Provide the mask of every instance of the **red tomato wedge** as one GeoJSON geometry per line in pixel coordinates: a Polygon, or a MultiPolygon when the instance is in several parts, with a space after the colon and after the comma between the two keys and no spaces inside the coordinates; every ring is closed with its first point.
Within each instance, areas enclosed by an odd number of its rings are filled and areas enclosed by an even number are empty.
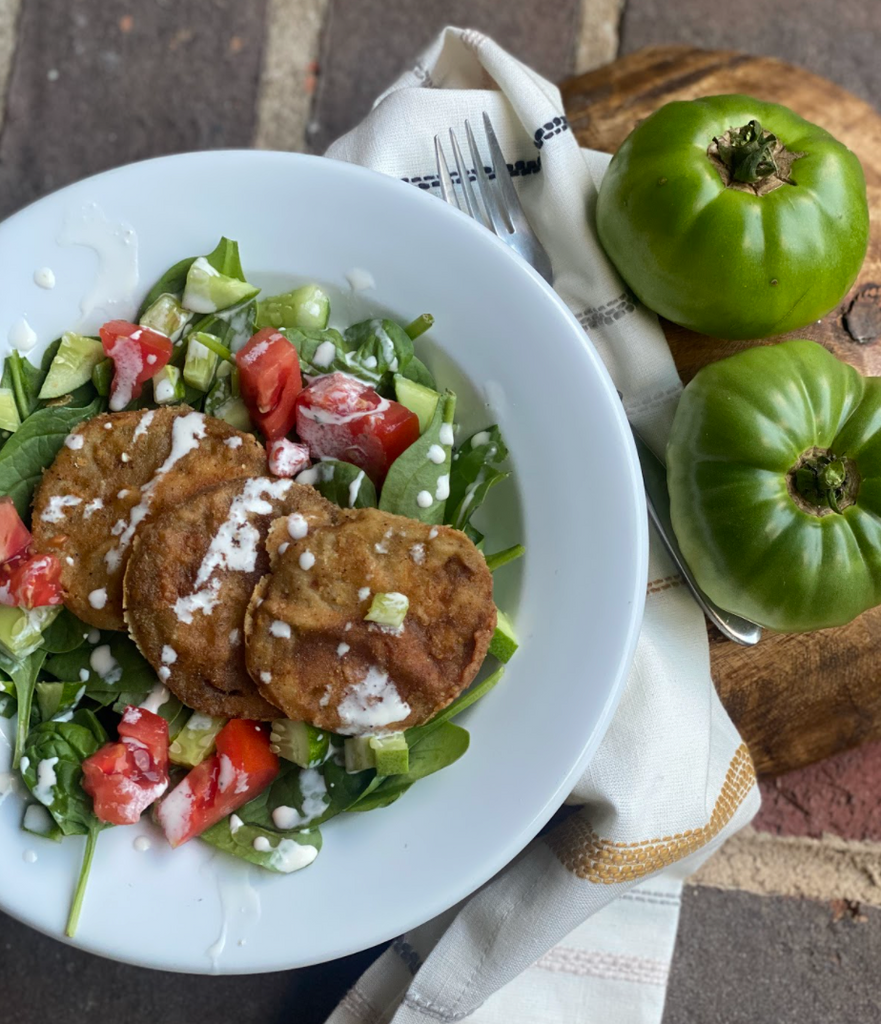
{"type": "Polygon", "coordinates": [[[105,354],[114,361],[114,374],[111,386],[109,406],[111,411],[121,411],[133,400],[140,396],[143,383],[155,376],[168,362],[172,356],[173,345],[168,337],[156,331],[122,320],[112,320],[100,327],[100,334],[105,354]]]}
{"type": "Polygon", "coordinates": [[[119,825],[136,823],[142,813],[164,793],[168,785],[168,724],[162,717],[145,709],[129,706],[125,710],[118,728],[120,741],[107,744],[83,762],[83,789],[92,797],[96,816],[102,821],[119,825]]]}
{"type": "Polygon", "coordinates": [[[302,377],[296,348],[284,335],[272,328],[263,328],[253,336],[235,356],[239,371],[241,393],[253,421],[269,441],[284,437],[293,427],[295,417],[294,403],[302,388],[302,377]]]}
{"type": "Polygon", "coordinates": [[[156,816],[171,846],[176,847],[194,837],[242,806],[265,789],[278,776],[279,760],[271,751],[268,731],[258,722],[235,719],[227,723],[216,738],[216,753],[195,767],[158,806],[156,816]]]}
{"type": "Polygon", "coordinates": [[[351,463],[364,470],[375,484],[381,484],[394,460],[419,437],[419,421],[416,415],[400,403],[382,397],[368,385],[345,374],[337,372],[318,378],[300,393],[296,407],[296,429],[301,439],[308,445],[313,457],[330,457],[351,463]]]}
{"type": "Polygon", "coordinates": [[[57,557],[51,554],[29,555],[24,551],[0,567],[0,604],[15,606],[30,609],[61,604],[63,600],[61,585],[62,566],[57,557]]]}
{"type": "Polygon", "coordinates": [[[0,563],[4,563],[23,552],[31,542],[31,535],[18,514],[12,499],[4,496],[0,501],[0,563]]]}

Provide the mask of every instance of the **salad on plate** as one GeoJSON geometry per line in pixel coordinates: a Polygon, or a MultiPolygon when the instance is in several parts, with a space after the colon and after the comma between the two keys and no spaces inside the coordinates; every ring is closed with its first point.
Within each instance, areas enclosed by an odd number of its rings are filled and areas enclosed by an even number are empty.
{"type": "Polygon", "coordinates": [[[287,873],[309,866],[321,849],[320,825],[339,813],[380,809],[399,799],[415,782],[457,761],[468,749],[468,732],[452,719],[494,687],[518,644],[510,621],[494,604],[492,573],[524,553],[521,545],[489,554],[471,519],[492,487],[507,477],[505,444],[494,424],[456,443],[454,393],[441,389],[413,346],[434,321],[426,313],[405,327],[381,315],[340,329],[331,326],[331,299],[321,286],[308,283],[267,299],[246,279],[236,243],[224,238],[210,254],[176,262],[149,291],[134,321],[110,320],[94,338],[66,332],[35,367],[17,350],[6,358],[0,391],[0,714],[15,721],[12,763],[29,795],[21,827],[51,841],[84,834],[85,854],[66,929],[74,934],[96,842],[103,828],[136,823],[149,812],[173,848],[196,838],[269,871],[287,873]],[[489,654],[498,663],[475,681],[489,654]]]}

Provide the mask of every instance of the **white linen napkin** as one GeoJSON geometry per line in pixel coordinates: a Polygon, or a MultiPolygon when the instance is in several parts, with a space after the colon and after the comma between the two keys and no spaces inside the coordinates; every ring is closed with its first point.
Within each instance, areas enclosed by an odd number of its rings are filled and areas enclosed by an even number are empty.
{"type": "MultiPolygon", "coordinates": [[[[751,758],[713,690],[704,619],[656,538],[652,537],[644,623],[625,693],[602,744],[567,802],[581,808],[538,840],[478,893],[446,913],[396,940],[360,979],[331,1016],[327,1024],[423,1024],[464,1020],[490,1024],[561,1021],[655,1024],[660,1020],[677,922],[681,881],[758,811],[759,799],[751,758]]],[[[628,414],[661,455],[681,386],[657,318],[635,301],[603,253],[593,226],[597,189],[609,157],[580,148],[568,127],[558,89],[476,31],[447,28],[409,71],[379,98],[362,124],[331,146],[326,156],[362,164],[439,194],[432,138],[470,120],[484,153],[482,111],[489,113],[529,220],[552,258],[556,289],[586,330],[624,396],[628,414]]]]}

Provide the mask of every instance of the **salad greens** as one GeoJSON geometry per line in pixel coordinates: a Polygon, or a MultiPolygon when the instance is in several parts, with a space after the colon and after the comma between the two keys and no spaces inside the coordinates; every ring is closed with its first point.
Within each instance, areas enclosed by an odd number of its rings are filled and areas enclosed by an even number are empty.
{"type": "MultiPolygon", "coordinates": [[[[482,539],[470,521],[492,487],[509,475],[502,467],[508,454],[497,426],[490,426],[455,446],[456,395],[439,391],[433,373],[416,354],[414,342],[433,326],[433,317],[425,313],[405,326],[385,317],[368,318],[341,331],[329,326],[330,298],[319,285],[304,285],[280,295],[261,298],[244,274],[237,243],[223,237],[212,252],[174,263],[149,290],[137,314],[140,325],[165,334],[173,343],[171,359],[129,409],[185,401],[244,430],[255,430],[242,397],[234,353],[261,327],[271,326],[295,345],[306,380],[339,371],[372,387],[382,399],[396,400],[419,417],[419,437],[393,461],[380,489],[358,465],[326,457],[296,477],[342,508],[377,508],[430,524],[447,524],[482,539]]],[[[64,607],[23,611],[0,607],[0,716],[17,714],[14,761],[35,801],[24,825],[45,837],[86,836],[85,852],[67,926],[69,936],[76,928],[97,837],[104,826],[82,786],[82,763],[112,737],[127,705],[148,706],[167,720],[174,771],[193,770],[211,756],[226,720],[193,712],[158,684],[157,675],[127,634],[93,630],[64,607]],[[52,828],[41,825],[42,805],[53,819],[52,828]]],[[[272,749],[281,756],[278,776],[235,813],[210,826],[200,837],[214,847],[269,870],[286,873],[309,864],[322,847],[320,826],[339,814],[380,809],[399,799],[415,782],[456,762],[468,750],[469,732],[450,720],[491,691],[505,672],[502,665],[421,726],[365,741],[366,758],[358,771],[345,768],[353,742],[303,723],[279,719],[272,726],[272,749]]],[[[38,368],[16,351],[6,358],[0,388],[2,422],[11,432],[0,432],[0,495],[10,496],[25,523],[35,487],[73,429],[106,409],[115,367],[97,340],[68,332],[49,347],[38,368]]],[[[504,662],[517,647],[510,621],[499,615],[506,631],[493,649],[504,662]]],[[[524,554],[521,544],[486,557],[492,572],[524,554]]],[[[395,625],[407,608],[402,594],[373,595],[394,604],[395,625]]]]}

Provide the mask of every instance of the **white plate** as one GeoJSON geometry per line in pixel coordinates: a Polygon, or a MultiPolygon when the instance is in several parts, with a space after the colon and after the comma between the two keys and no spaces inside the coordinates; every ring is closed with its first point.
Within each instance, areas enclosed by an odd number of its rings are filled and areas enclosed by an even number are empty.
{"type": "MultiPolygon", "coordinates": [[[[108,313],[132,315],[146,290],[172,261],[211,250],[222,233],[239,241],[246,271],[259,280],[316,279],[347,289],[346,272],[367,269],[376,288],[353,297],[352,310],[386,307],[405,320],[430,310],[437,326],[418,346],[442,382],[460,391],[459,420],[467,431],[498,419],[512,454],[517,483],[498,486],[482,517],[493,550],[524,539],[529,555],[499,574],[499,604],[513,613],[523,643],[500,687],[461,719],[471,732],[471,748],[457,764],[423,781],[389,809],[339,817],[323,828],[324,848],[313,866],[292,876],[272,876],[194,842],[175,852],[146,823],[101,834],[75,944],[94,953],[150,967],[191,972],[247,973],[293,968],[342,956],[395,936],[441,912],[480,886],[519,852],[559,806],[603,735],[621,691],[638,633],[645,591],[647,536],[641,480],[627,424],[609,377],[578,323],[543,281],[482,227],[414,187],[351,165],[291,154],[232,150],[162,158],[96,176],[43,199],[0,225],[0,339],[24,315],[40,338],[35,352],[80,320],[80,302],[93,286],[100,260],[90,248],[58,244],[66,222],[82,221],[82,208],[94,202],[111,223],[129,225],[136,234],[141,282],[108,313]],[[32,275],[46,265],[57,275],[54,291],[37,288],[32,275]],[[152,849],[138,853],[133,839],[149,834],[152,849]]],[[[61,937],[84,842],[76,837],[58,845],[19,831],[23,802],[12,795],[0,807],[0,908],[50,935],[61,937]]],[[[8,767],[9,751],[0,736],[0,771],[8,767]]],[[[96,308],[83,325],[93,330],[104,314],[96,308]]],[[[115,273],[104,285],[123,289],[125,274],[115,273]]],[[[124,237],[115,257],[117,271],[126,263],[124,237]]]]}

